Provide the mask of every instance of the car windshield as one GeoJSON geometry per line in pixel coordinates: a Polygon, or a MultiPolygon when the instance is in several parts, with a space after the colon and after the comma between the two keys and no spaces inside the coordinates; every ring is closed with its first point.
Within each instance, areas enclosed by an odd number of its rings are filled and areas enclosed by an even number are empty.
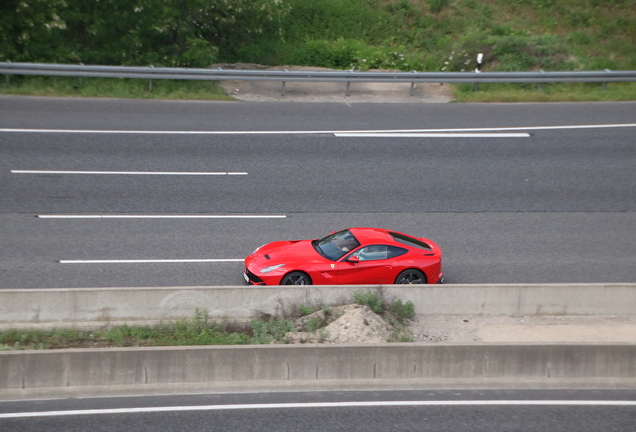
{"type": "Polygon", "coordinates": [[[336,261],[350,251],[360,246],[359,242],[349,230],[344,230],[329,235],[319,240],[314,240],[312,244],[319,254],[332,261],[336,261]]]}

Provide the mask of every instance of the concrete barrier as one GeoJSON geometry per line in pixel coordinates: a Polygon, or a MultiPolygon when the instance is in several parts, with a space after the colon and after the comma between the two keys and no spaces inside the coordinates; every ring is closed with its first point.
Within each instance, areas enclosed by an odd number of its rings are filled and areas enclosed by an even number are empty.
{"type": "Polygon", "coordinates": [[[0,351],[0,400],[52,397],[169,393],[293,390],[326,390],[400,388],[408,389],[468,387],[541,388],[636,388],[636,344],[592,345],[582,344],[560,345],[505,344],[501,345],[397,344],[360,345],[246,346],[78,349],[39,351],[0,351]]]}
{"type": "Polygon", "coordinates": [[[300,305],[331,305],[351,302],[356,291],[378,290],[387,300],[400,299],[413,302],[417,314],[454,315],[506,315],[511,316],[534,315],[619,315],[630,316],[636,314],[636,283],[613,283],[609,284],[528,284],[456,285],[384,285],[283,287],[279,286],[264,287],[242,286],[196,287],[107,288],[67,289],[0,289],[0,330],[11,328],[97,328],[110,325],[131,324],[150,325],[169,320],[194,317],[195,308],[206,308],[213,319],[227,318],[236,322],[246,322],[260,314],[287,315],[300,305]]]}

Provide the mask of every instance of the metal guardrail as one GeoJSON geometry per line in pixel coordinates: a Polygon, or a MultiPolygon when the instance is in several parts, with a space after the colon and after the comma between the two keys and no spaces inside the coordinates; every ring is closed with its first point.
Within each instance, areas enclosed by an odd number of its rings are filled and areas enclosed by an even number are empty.
{"type": "Polygon", "coordinates": [[[65,76],[81,78],[86,77],[150,79],[149,86],[151,90],[153,79],[193,80],[234,81],[282,81],[282,95],[285,96],[285,82],[340,82],[347,83],[346,93],[348,97],[351,83],[360,82],[380,82],[411,83],[411,95],[413,95],[414,83],[470,83],[476,85],[480,83],[538,83],[538,88],[543,83],[572,82],[601,82],[605,90],[607,82],[623,82],[636,81],[636,71],[610,71],[547,72],[543,71],[532,72],[391,72],[331,71],[247,70],[239,70],[192,68],[183,68],[85,65],[0,62],[0,74],[5,74],[9,84],[9,75],[65,76]]]}

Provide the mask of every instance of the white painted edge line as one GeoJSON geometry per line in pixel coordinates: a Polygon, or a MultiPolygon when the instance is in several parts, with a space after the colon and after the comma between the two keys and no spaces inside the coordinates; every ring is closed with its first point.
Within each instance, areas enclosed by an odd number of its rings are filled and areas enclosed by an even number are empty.
{"type": "Polygon", "coordinates": [[[417,129],[375,130],[341,130],[339,131],[329,130],[267,131],[174,131],[140,130],[90,130],[68,129],[37,129],[15,128],[0,128],[0,132],[27,133],[66,133],[119,134],[178,134],[201,135],[238,135],[261,134],[316,134],[373,133],[422,133],[445,132],[474,132],[499,131],[554,130],[577,129],[611,128],[636,127],[636,123],[627,123],[624,124],[569,125],[547,126],[509,127],[473,128],[417,129]]]}
{"type": "Polygon", "coordinates": [[[202,263],[225,262],[243,262],[245,259],[146,259],[144,260],[60,260],[60,264],[135,264],[158,263],[202,263]]]}
{"type": "Polygon", "coordinates": [[[401,133],[397,132],[395,133],[335,133],[334,136],[339,137],[389,137],[393,138],[397,137],[404,138],[424,137],[439,138],[496,138],[500,137],[507,138],[521,138],[530,137],[530,133],[401,133]]]}
{"type": "Polygon", "coordinates": [[[448,400],[446,401],[382,401],[360,402],[335,402],[313,403],[290,403],[227,405],[177,406],[98,409],[36,412],[0,413],[0,418],[21,418],[111,414],[200,411],[242,410],[257,409],[321,408],[361,407],[420,406],[636,406],[636,401],[608,400],[478,400],[474,401],[468,400],[448,400]]]}
{"type": "Polygon", "coordinates": [[[20,174],[77,174],[100,175],[175,175],[198,176],[220,176],[243,175],[247,175],[247,172],[155,172],[143,171],[139,172],[125,171],[67,171],[45,170],[11,170],[11,173],[20,174]]]}
{"type": "Polygon", "coordinates": [[[49,219],[271,219],[287,218],[287,215],[37,215],[38,218],[49,219]]]}

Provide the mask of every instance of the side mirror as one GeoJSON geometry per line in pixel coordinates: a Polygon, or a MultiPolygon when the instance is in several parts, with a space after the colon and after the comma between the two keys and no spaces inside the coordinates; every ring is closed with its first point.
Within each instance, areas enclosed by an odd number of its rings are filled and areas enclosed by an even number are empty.
{"type": "Polygon", "coordinates": [[[353,263],[359,263],[360,261],[358,257],[356,256],[351,256],[345,260],[348,262],[353,263]]]}

